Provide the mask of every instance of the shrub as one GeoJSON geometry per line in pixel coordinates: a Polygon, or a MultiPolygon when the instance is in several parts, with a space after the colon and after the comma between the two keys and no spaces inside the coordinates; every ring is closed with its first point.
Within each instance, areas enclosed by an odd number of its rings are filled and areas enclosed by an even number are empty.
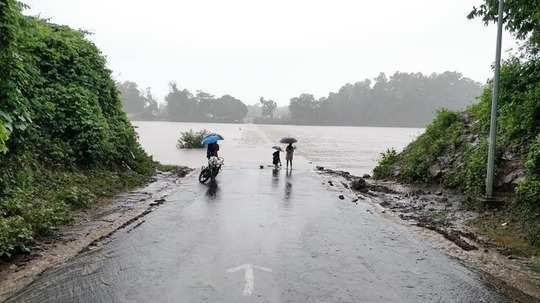
{"type": "Polygon", "coordinates": [[[32,240],[32,232],[31,228],[22,217],[18,216],[8,217],[10,218],[4,218],[0,216],[0,258],[8,258],[18,252],[26,252],[30,250],[28,246],[32,240]]]}
{"type": "Polygon", "coordinates": [[[464,191],[468,196],[479,196],[485,194],[485,181],[487,170],[487,159],[488,143],[486,139],[482,139],[480,143],[476,145],[468,145],[465,150],[462,163],[454,170],[455,174],[453,177],[460,181],[456,187],[464,191]]]}
{"type": "Polygon", "coordinates": [[[531,176],[535,176],[539,177],[540,175],[540,133],[536,138],[534,142],[529,146],[528,155],[525,164],[526,173],[531,176]]]}
{"type": "Polygon", "coordinates": [[[374,178],[379,179],[383,179],[392,177],[395,169],[395,165],[397,160],[397,152],[393,149],[388,149],[385,153],[381,153],[379,161],[377,167],[373,170],[374,178]]]}
{"type": "Polygon", "coordinates": [[[399,171],[397,176],[400,181],[411,183],[420,182],[429,182],[432,178],[429,173],[429,168],[444,151],[451,148],[455,148],[456,143],[462,129],[462,124],[459,120],[459,114],[455,112],[445,109],[441,109],[432,123],[427,126],[425,133],[418,137],[415,141],[410,144],[398,155],[394,151],[383,156],[374,170],[374,174],[375,178],[386,178],[393,177],[394,172],[399,171]]]}
{"type": "Polygon", "coordinates": [[[88,207],[91,201],[95,199],[95,195],[90,192],[87,188],[82,188],[78,186],[71,186],[66,189],[62,190],[58,195],[58,199],[69,205],[70,205],[74,208],[83,208],[88,207]]]}
{"type": "Polygon", "coordinates": [[[205,136],[209,134],[209,132],[205,129],[199,131],[195,131],[191,129],[189,131],[181,132],[180,138],[178,139],[177,144],[177,148],[180,149],[186,149],[203,148],[204,146],[201,142],[205,136]]]}
{"type": "Polygon", "coordinates": [[[524,219],[523,226],[528,241],[535,246],[540,247],[540,179],[534,178],[528,178],[519,184],[516,191],[517,195],[517,204],[518,210],[524,219]]]}

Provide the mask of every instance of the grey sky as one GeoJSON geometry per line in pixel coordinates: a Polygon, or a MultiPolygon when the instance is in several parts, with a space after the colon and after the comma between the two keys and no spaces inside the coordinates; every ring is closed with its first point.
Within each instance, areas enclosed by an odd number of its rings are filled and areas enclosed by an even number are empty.
{"type": "MultiPolygon", "coordinates": [[[[272,98],[282,105],[288,104],[289,98],[305,92],[313,93],[318,97],[339,89],[343,84],[375,77],[380,71],[390,74],[396,71],[432,73],[447,70],[458,71],[471,78],[483,82],[491,75],[490,65],[494,58],[495,26],[484,27],[479,20],[467,20],[466,15],[479,0],[331,0],[326,1],[308,0],[152,0],[23,0],[32,7],[27,13],[50,19],[54,22],[88,30],[95,33],[91,38],[108,58],[109,65],[117,79],[136,81],[142,88],[150,86],[159,99],[168,92],[168,82],[175,81],[183,88],[204,90],[215,95],[230,94],[249,104],[256,103],[259,97],[272,98]]],[[[504,50],[514,46],[514,42],[505,33],[504,50]]]]}

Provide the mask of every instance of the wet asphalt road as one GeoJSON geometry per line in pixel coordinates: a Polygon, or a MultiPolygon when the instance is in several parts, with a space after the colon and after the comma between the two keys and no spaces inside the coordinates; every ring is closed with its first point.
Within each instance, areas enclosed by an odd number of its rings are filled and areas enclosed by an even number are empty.
{"type": "Polygon", "coordinates": [[[373,211],[374,206],[360,200],[358,205],[337,198],[338,193],[328,190],[322,183],[321,177],[307,169],[294,170],[290,176],[282,170],[274,174],[271,169],[242,169],[227,167],[218,178],[217,188],[198,184],[194,176],[185,179],[175,194],[169,196],[164,204],[144,218],[145,222],[135,229],[124,229],[117,232],[99,248],[85,252],[61,266],[46,272],[36,281],[6,302],[374,302],[507,302],[504,297],[484,282],[478,274],[433,248],[406,227],[373,211]]]}

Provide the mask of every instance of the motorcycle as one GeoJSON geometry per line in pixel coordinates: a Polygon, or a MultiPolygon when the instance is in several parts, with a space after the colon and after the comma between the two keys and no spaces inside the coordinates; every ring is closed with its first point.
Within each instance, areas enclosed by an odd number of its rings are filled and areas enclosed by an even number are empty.
{"type": "Polygon", "coordinates": [[[199,175],[199,181],[200,183],[204,183],[208,181],[209,180],[214,181],[224,163],[224,159],[222,158],[217,157],[213,156],[215,157],[210,157],[208,161],[208,166],[203,166],[199,175]]]}

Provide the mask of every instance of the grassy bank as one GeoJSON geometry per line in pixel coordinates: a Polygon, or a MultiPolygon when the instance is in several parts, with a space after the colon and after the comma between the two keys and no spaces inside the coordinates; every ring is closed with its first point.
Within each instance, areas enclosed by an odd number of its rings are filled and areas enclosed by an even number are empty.
{"type": "MultiPolygon", "coordinates": [[[[518,220],[519,228],[530,245],[540,246],[540,60],[533,58],[524,59],[512,58],[504,63],[501,72],[501,80],[497,136],[496,169],[496,193],[507,198],[501,210],[507,221],[518,220]]],[[[427,126],[425,133],[410,144],[399,154],[394,151],[388,151],[382,155],[378,165],[374,171],[374,177],[381,179],[392,179],[407,183],[434,183],[464,192],[468,196],[467,206],[480,210],[486,207],[478,198],[484,196],[487,156],[487,138],[489,127],[489,112],[491,101],[491,91],[489,84],[476,103],[464,112],[440,111],[432,123],[427,126]]]]}
{"type": "Polygon", "coordinates": [[[60,225],[71,223],[73,210],[88,208],[99,199],[112,196],[117,193],[143,184],[149,180],[149,176],[129,170],[115,171],[98,169],[92,170],[55,170],[42,169],[33,172],[32,180],[26,180],[27,186],[20,186],[14,187],[12,192],[0,199],[1,210],[0,229],[0,257],[9,258],[20,253],[30,252],[35,239],[52,236],[60,225]]]}
{"type": "Polygon", "coordinates": [[[154,173],[156,165],[138,144],[136,134],[123,110],[111,73],[106,67],[106,61],[95,45],[86,38],[87,33],[41,19],[21,15],[24,5],[14,0],[1,0],[0,6],[0,95],[0,258],[7,258],[29,250],[34,239],[53,234],[57,227],[70,221],[72,210],[88,206],[95,200],[143,183],[154,173]]]}

